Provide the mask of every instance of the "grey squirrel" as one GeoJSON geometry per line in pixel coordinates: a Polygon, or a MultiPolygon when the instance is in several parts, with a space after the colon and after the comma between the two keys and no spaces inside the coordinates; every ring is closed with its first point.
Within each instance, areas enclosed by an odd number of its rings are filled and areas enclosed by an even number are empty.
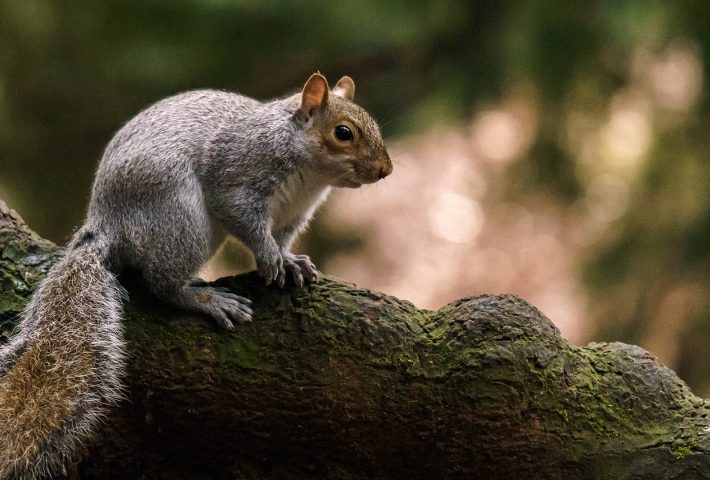
{"type": "Polygon", "coordinates": [[[313,73],[300,93],[264,103],[238,94],[208,90],[192,91],[162,100],[143,111],[122,127],[108,144],[95,176],[86,221],[69,242],[65,256],[52,268],[24,311],[18,332],[0,351],[0,479],[35,479],[66,470],[109,407],[120,399],[125,356],[121,328],[122,290],[114,274],[127,267],[139,269],[153,295],[173,305],[210,316],[223,328],[234,330],[234,322],[251,321],[250,301],[226,290],[192,283],[194,276],[230,233],[253,251],[259,272],[266,282],[283,286],[289,277],[297,286],[317,279],[318,271],[307,256],[291,254],[290,246],[333,187],[357,187],[387,177],[393,168],[377,124],[366,111],[352,102],[356,85],[348,76],[340,79],[331,92],[324,76],[313,73]]]}

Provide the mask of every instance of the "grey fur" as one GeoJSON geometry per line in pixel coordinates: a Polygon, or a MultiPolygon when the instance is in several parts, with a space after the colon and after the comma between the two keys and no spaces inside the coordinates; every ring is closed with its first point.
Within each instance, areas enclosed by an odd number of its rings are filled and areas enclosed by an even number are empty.
{"type": "MultiPolygon", "coordinates": [[[[356,187],[386,177],[393,169],[376,123],[365,111],[350,101],[355,87],[328,92],[324,77],[314,73],[301,94],[264,103],[237,94],[207,90],[188,92],[161,101],[141,112],[118,131],[105,150],[96,174],[86,221],[69,246],[67,256],[52,269],[35,294],[22,319],[20,333],[0,353],[0,478],[37,478],[60,469],[74,457],[77,447],[87,440],[109,405],[118,399],[124,347],[120,332],[120,288],[111,273],[129,267],[140,269],[151,292],[172,305],[212,316],[223,328],[234,329],[233,321],[251,321],[250,301],[225,290],[195,284],[194,276],[230,233],[253,250],[259,271],[268,283],[275,281],[282,287],[289,276],[296,285],[317,279],[318,273],[308,256],[291,254],[290,246],[334,186],[356,187]],[[39,403],[43,395],[54,395],[68,406],[60,425],[34,425],[30,415],[14,417],[12,412],[29,412],[16,385],[32,355],[38,356],[29,375],[59,367],[54,351],[36,353],[44,343],[64,354],[74,348],[79,332],[92,341],[76,354],[97,359],[97,365],[80,375],[75,389],[39,384],[29,392],[39,403]],[[333,128],[344,121],[355,133],[351,142],[336,139],[333,128]],[[30,432],[37,438],[29,445],[14,441],[30,432]]],[[[340,86],[353,82],[346,76],[340,86]]]]}
{"type": "Polygon", "coordinates": [[[121,377],[125,360],[121,330],[121,289],[115,278],[106,268],[100,239],[69,250],[65,257],[52,268],[33,296],[22,317],[20,331],[3,351],[0,384],[0,479],[30,480],[61,472],[77,453],[105,414],[107,407],[121,398],[121,377]],[[58,412],[62,412],[61,421],[57,422],[58,412]]]}

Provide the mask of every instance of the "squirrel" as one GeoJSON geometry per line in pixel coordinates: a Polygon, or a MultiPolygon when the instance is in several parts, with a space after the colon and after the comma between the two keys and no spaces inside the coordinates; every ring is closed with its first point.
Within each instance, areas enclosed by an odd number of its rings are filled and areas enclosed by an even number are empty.
{"type": "Polygon", "coordinates": [[[62,259],[47,274],[21,316],[19,330],[0,351],[0,479],[34,479],[65,472],[108,409],[122,398],[122,377],[126,359],[121,325],[123,290],[115,276],[124,268],[139,269],[148,289],[159,299],[177,307],[211,316],[223,329],[234,330],[234,323],[252,320],[251,301],[226,290],[193,281],[200,267],[210,258],[230,233],[253,251],[258,271],[268,285],[273,282],[283,287],[288,278],[298,286],[318,279],[318,272],[308,256],[291,254],[290,247],[334,186],[355,188],[378,181],[392,173],[392,165],[376,121],[353,101],[355,86],[351,77],[342,77],[331,91],[324,76],[315,72],[298,94],[263,102],[238,94],[212,90],[189,91],[157,102],[132,118],[116,133],[106,148],[96,173],[85,222],[73,236],[62,259]]]}

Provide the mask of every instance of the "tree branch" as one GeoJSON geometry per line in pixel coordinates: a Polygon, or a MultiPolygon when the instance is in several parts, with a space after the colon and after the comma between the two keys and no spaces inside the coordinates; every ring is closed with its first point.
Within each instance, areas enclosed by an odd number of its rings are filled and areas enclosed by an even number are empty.
{"type": "MultiPolygon", "coordinates": [[[[256,313],[253,323],[240,325],[233,334],[215,329],[210,320],[161,305],[147,294],[134,278],[122,278],[130,293],[125,322],[130,358],[126,400],[114,413],[78,468],[79,478],[211,479],[244,478],[524,478],[710,478],[710,403],[695,396],[677,376],[641,348],[617,343],[599,343],[577,348],[568,344],[545,316],[515,296],[482,296],[458,300],[435,312],[419,310],[410,303],[330,278],[305,288],[266,288],[254,273],[216,282],[254,300],[256,313]]],[[[31,232],[14,212],[0,202],[0,334],[6,335],[27,298],[61,250],[31,232]]]]}

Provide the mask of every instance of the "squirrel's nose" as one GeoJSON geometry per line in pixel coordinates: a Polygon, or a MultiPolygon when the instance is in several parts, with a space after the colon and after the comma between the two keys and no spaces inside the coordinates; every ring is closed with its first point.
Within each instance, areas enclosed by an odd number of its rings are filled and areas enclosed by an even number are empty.
{"type": "Polygon", "coordinates": [[[386,177],[392,173],[393,169],[392,163],[388,156],[386,160],[379,170],[379,179],[382,179],[386,177]]]}

